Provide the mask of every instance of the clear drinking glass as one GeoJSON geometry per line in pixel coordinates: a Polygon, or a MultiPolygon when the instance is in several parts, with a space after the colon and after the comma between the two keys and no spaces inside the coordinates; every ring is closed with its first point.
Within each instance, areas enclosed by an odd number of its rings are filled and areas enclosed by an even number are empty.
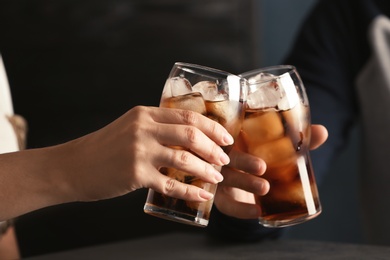
{"type": "Polygon", "coordinates": [[[246,152],[264,159],[267,164],[267,168],[263,177],[270,182],[270,192],[264,196],[255,196],[256,203],[261,206],[261,216],[259,220],[260,224],[270,227],[282,227],[302,223],[319,215],[322,210],[309,152],[309,145],[311,133],[311,125],[309,104],[304,86],[295,67],[287,65],[276,66],[258,69],[240,75],[248,80],[248,95],[244,121],[242,127],[242,139],[239,145],[246,152]]]}
{"type": "MultiPolygon", "coordinates": [[[[160,107],[176,108],[190,110],[198,112],[218,122],[226,128],[233,138],[237,137],[241,129],[244,113],[246,99],[247,87],[246,80],[238,76],[219,70],[198,65],[178,62],[174,64],[165,84],[160,101],[160,107]]],[[[147,199],[144,207],[144,211],[149,214],[159,217],[179,222],[197,226],[207,226],[213,202],[213,200],[200,203],[182,200],[170,197],[149,189],[147,199]]],[[[170,177],[185,183],[195,185],[215,194],[217,185],[205,182],[187,173],[170,168],[161,168],[160,172],[170,177]]],[[[226,153],[232,147],[223,147],[226,153]]],[[[174,147],[177,149],[185,149],[181,147],[174,147]]]]}

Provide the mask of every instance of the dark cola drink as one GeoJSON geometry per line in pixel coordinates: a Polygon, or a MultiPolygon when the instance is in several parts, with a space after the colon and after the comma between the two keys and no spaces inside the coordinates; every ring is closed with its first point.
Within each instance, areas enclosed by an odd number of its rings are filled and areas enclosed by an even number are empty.
{"type": "Polygon", "coordinates": [[[241,149],[264,160],[268,166],[263,176],[270,184],[270,191],[264,196],[255,196],[255,201],[261,208],[261,214],[259,221],[262,225],[270,227],[284,227],[304,222],[317,216],[322,210],[309,152],[309,147],[311,135],[310,110],[304,87],[294,67],[290,66],[277,66],[246,73],[245,77],[249,80],[250,88],[244,120],[242,127],[241,149]]]}
{"type": "Polygon", "coordinates": [[[270,185],[270,191],[264,196],[256,196],[256,202],[261,206],[261,220],[262,224],[268,226],[291,225],[318,214],[321,208],[317,189],[311,164],[308,155],[308,150],[310,138],[310,126],[307,122],[302,129],[302,125],[298,128],[294,122],[305,122],[307,107],[297,105],[294,109],[283,111],[277,111],[273,109],[261,110],[247,110],[245,116],[243,127],[243,137],[244,149],[249,153],[263,159],[267,164],[267,169],[263,177],[269,181],[270,185]]]}

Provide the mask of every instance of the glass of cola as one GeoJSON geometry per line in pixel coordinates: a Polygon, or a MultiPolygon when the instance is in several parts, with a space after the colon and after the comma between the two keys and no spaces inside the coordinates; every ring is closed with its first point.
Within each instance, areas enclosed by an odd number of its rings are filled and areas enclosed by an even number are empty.
{"type": "MultiPolygon", "coordinates": [[[[227,129],[234,139],[240,132],[244,115],[247,90],[247,81],[240,77],[223,71],[194,64],[178,62],[173,66],[164,86],[160,102],[160,107],[175,108],[195,111],[218,122],[227,129]]],[[[207,226],[213,202],[213,200],[200,203],[173,198],[149,189],[148,196],[143,210],[148,214],[178,222],[203,227],[207,226]]],[[[217,185],[206,182],[190,174],[171,168],[161,168],[160,172],[181,182],[197,186],[215,194],[217,185]]],[[[229,147],[221,147],[228,153],[231,146],[229,147]]],[[[175,149],[185,149],[182,147],[171,147],[175,149]]]]}
{"type": "Polygon", "coordinates": [[[269,227],[284,227],[304,222],[319,215],[322,210],[309,152],[309,146],[311,131],[310,109],[304,86],[295,67],[287,65],[280,65],[253,70],[240,75],[248,80],[248,94],[244,121],[242,125],[242,131],[239,141],[235,143],[242,150],[248,153],[261,158],[266,162],[267,166],[266,172],[262,177],[268,180],[270,184],[270,191],[264,196],[255,196],[254,200],[261,208],[260,224],[269,227]]]}

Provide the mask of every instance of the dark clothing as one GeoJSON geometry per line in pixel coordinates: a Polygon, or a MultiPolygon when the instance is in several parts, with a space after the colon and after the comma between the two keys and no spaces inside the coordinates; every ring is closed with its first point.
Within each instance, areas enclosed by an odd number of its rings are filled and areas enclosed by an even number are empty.
{"type": "Polygon", "coordinates": [[[390,2],[385,0],[321,0],[307,18],[303,25],[294,45],[285,62],[296,66],[306,87],[311,107],[312,123],[325,125],[329,133],[329,137],[325,144],[318,149],[312,152],[312,158],[316,173],[317,181],[321,182],[322,178],[335,155],[345,146],[352,127],[357,124],[360,119],[360,107],[356,90],[356,81],[371,56],[372,50],[369,44],[369,28],[374,18],[381,14],[390,15],[390,2]]]}

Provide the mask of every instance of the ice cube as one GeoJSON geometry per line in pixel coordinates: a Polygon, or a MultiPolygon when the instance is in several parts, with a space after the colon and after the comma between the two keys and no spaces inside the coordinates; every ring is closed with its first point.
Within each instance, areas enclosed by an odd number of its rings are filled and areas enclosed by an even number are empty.
{"type": "Polygon", "coordinates": [[[273,110],[267,110],[254,113],[247,117],[244,121],[242,127],[243,132],[246,134],[246,142],[248,146],[257,146],[263,143],[271,141],[283,137],[284,133],[284,129],[281,116],[277,111],[273,110]]]}
{"type": "Polygon", "coordinates": [[[185,78],[179,77],[173,77],[175,78],[171,78],[169,82],[171,89],[172,96],[177,96],[184,95],[188,94],[192,92],[192,86],[190,82],[185,78]]]}
{"type": "Polygon", "coordinates": [[[284,137],[274,141],[270,142],[248,148],[248,152],[253,155],[257,156],[261,158],[271,167],[284,165],[289,163],[292,161],[296,160],[296,150],[295,150],[291,140],[289,137],[284,137]]]}
{"type": "Polygon", "coordinates": [[[277,107],[278,104],[282,98],[277,81],[272,80],[264,83],[256,83],[256,85],[250,85],[250,92],[247,99],[247,103],[249,107],[253,109],[277,107]]]}
{"type": "Polygon", "coordinates": [[[249,84],[253,85],[259,82],[269,81],[270,80],[275,77],[273,74],[269,73],[263,73],[263,72],[249,78],[248,80],[249,84]]]}
{"type": "Polygon", "coordinates": [[[197,83],[192,87],[193,92],[200,92],[205,100],[214,101],[219,101],[224,100],[226,99],[224,95],[220,93],[219,93],[217,84],[216,82],[208,81],[201,81],[197,83]]]}
{"type": "Polygon", "coordinates": [[[176,97],[166,100],[163,101],[162,106],[166,107],[173,108],[188,110],[194,111],[204,115],[206,115],[207,112],[205,103],[201,95],[197,93],[193,94],[190,94],[176,97]]]}
{"type": "Polygon", "coordinates": [[[284,164],[280,167],[267,167],[267,170],[263,177],[267,179],[268,180],[275,180],[279,182],[290,182],[298,177],[298,166],[292,160],[290,163],[284,164]]]}
{"type": "Polygon", "coordinates": [[[284,201],[286,202],[290,202],[296,204],[300,204],[304,207],[306,203],[305,201],[305,197],[302,186],[301,182],[298,180],[288,183],[279,183],[278,185],[273,187],[272,182],[270,186],[270,190],[269,195],[272,191],[272,196],[274,200],[282,202],[284,201]]]}
{"type": "Polygon", "coordinates": [[[214,120],[219,122],[220,124],[225,125],[226,123],[239,121],[241,118],[240,113],[241,115],[242,108],[242,104],[238,102],[234,101],[230,101],[226,100],[227,101],[218,101],[216,102],[206,101],[207,113],[208,111],[209,116],[214,118],[214,120]]]}
{"type": "Polygon", "coordinates": [[[257,75],[248,79],[250,91],[247,102],[250,108],[259,108],[276,107],[280,110],[286,110],[291,108],[295,106],[299,101],[299,95],[296,87],[289,73],[286,73],[276,78],[274,75],[266,73],[261,73],[257,75]]]}

